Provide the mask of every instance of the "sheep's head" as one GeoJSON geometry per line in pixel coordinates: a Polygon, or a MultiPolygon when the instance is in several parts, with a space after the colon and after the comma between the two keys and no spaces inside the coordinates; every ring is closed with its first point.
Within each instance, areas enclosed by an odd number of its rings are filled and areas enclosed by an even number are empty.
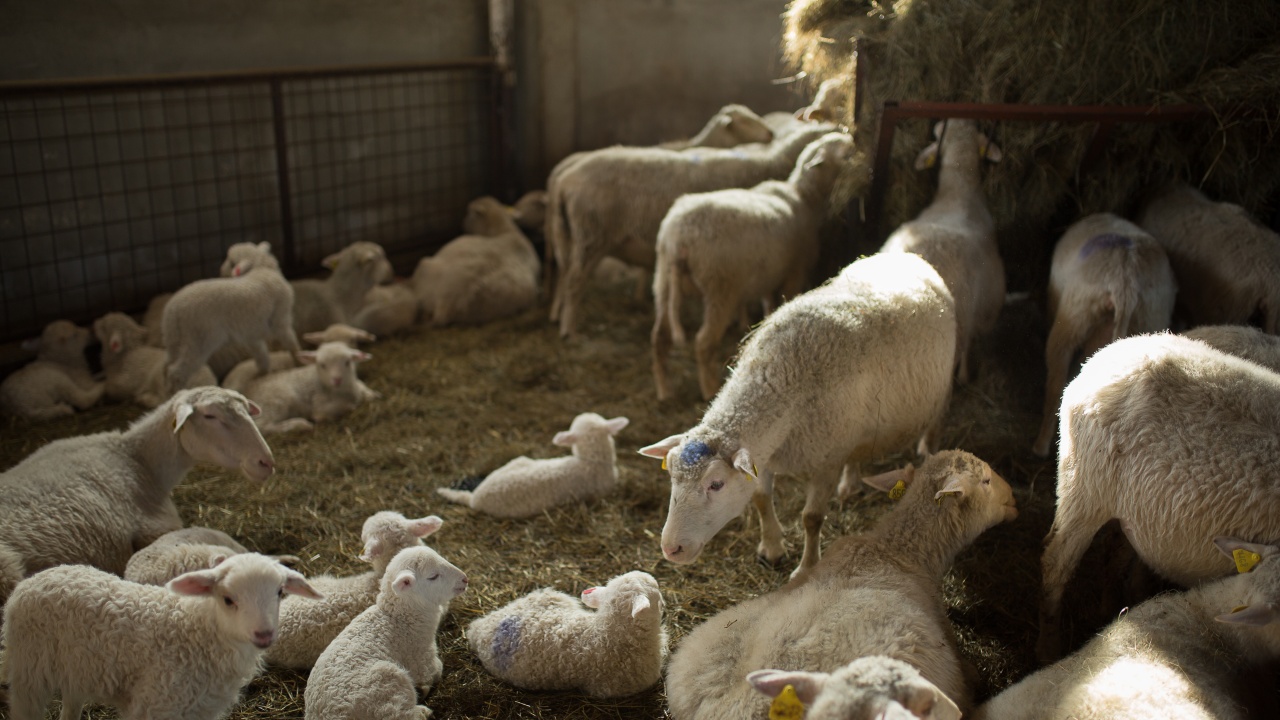
{"type": "Polygon", "coordinates": [[[270,242],[256,243],[244,242],[233,244],[228,248],[226,258],[220,268],[220,276],[225,277],[239,277],[258,267],[264,267],[279,271],[280,267],[277,260],[271,252],[270,242]]]}
{"type": "Polygon", "coordinates": [[[28,340],[22,343],[22,349],[35,353],[40,360],[65,364],[84,364],[84,350],[94,337],[87,328],[80,327],[69,321],[58,320],[47,324],[39,338],[28,340]]]}
{"type": "Polygon", "coordinates": [[[245,553],[227,557],[212,568],[190,572],[173,579],[165,586],[172,591],[187,596],[204,597],[213,606],[217,623],[223,633],[239,642],[250,643],[261,649],[269,647],[274,640],[279,626],[279,603],[286,593],[313,599],[322,599],[322,595],[313,589],[302,575],[267,557],[254,553],[245,553]]]}
{"type": "Polygon", "coordinates": [[[355,273],[364,279],[369,286],[391,281],[394,276],[394,272],[382,246],[377,243],[366,241],[356,241],[338,252],[324,258],[321,263],[325,268],[335,271],[341,270],[355,273]]]}
{"type": "Polygon", "coordinates": [[[955,703],[911,666],[901,661],[883,656],[869,656],[857,659],[833,673],[765,669],[751,672],[746,677],[749,684],[758,691],[774,699],[775,706],[788,704],[798,711],[794,716],[814,720],[958,720],[962,714],[955,703]],[[783,691],[790,686],[794,694],[790,696],[783,691]]]}
{"type": "Polygon", "coordinates": [[[632,571],[611,579],[607,585],[588,588],[582,592],[581,597],[583,603],[589,607],[615,614],[624,614],[634,619],[649,618],[660,620],[664,605],[657,582],[650,574],[640,571],[632,571]]]}
{"type": "Polygon", "coordinates": [[[264,482],[272,473],[274,466],[273,455],[252,418],[261,412],[260,408],[236,391],[217,387],[199,387],[181,391],[154,412],[167,412],[173,417],[173,431],[184,451],[197,463],[208,463],[227,468],[239,468],[247,477],[264,482]]]}
{"type": "Polygon", "coordinates": [[[302,362],[314,365],[322,387],[327,391],[345,393],[354,392],[357,378],[356,365],[372,358],[370,354],[352,348],[341,342],[334,341],[324,343],[315,351],[302,351],[298,355],[302,362]]]}
{"type": "Polygon", "coordinates": [[[968,165],[976,172],[981,158],[991,162],[999,162],[1002,158],[1002,150],[976,127],[972,120],[954,119],[936,123],[934,129],[935,141],[925,147],[917,157],[915,168],[919,170],[931,167],[938,163],[940,158],[945,165],[953,166],[968,165]]]}
{"type": "MultiPolygon", "coordinates": [[[[742,105],[730,104],[721,108],[712,122],[718,123],[718,129],[712,134],[723,134],[727,139],[727,143],[721,146],[729,147],[749,143],[770,143],[775,135],[759,115],[742,105]]],[[[703,143],[708,146],[720,146],[707,142],[703,143]]]]}
{"type": "Polygon", "coordinates": [[[526,193],[519,198],[513,207],[514,211],[514,218],[517,224],[523,228],[541,231],[545,225],[546,213],[548,202],[548,193],[544,190],[534,190],[526,193]]]}
{"type": "Polygon", "coordinates": [[[610,437],[614,436],[629,424],[629,419],[621,416],[607,420],[596,413],[583,413],[574,418],[569,430],[558,432],[552,439],[553,444],[564,447],[571,447],[585,439],[603,434],[610,437]]]}
{"type": "MultiPolygon", "coordinates": [[[[1215,618],[1218,622],[1249,625],[1261,627],[1270,625],[1280,619],[1280,547],[1256,543],[1249,543],[1234,538],[1216,537],[1213,542],[1223,553],[1233,560],[1240,575],[1247,575],[1248,588],[1241,598],[1243,604],[1215,618]]],[[[1276,637],[1276,629],[1269,629],[1271,639],[1276,637]]]]}
{"type": "Polygon", "coordinates": [[[930,456],[918,470],[909,465],[901,470],[863,478],[864,483],[883,491],[891,493],[900,482],[906,488],[901,502],[934,502],[945,512],[956,512],[973,537],[1001,522],[1011,521],[1017,517],[1016,502],[1010,485],[986,463],[968,452],[953,450],[940,452],[930,456]]]}
{"type": "Polygon", "coordinates": [[[516,209],[506,205],[491,196],[485,196],[475,199],[469,203],[463,223],[463,229],[467,234],[485,236],[496,236],[512,231],[519,231],[516,222],[516,209]]]}
{"type": "Polygon", "coordinates": [[[96,320],[93,325],[93,333],[102,344],[102,360],[106,363],[131,349],[145,344],[147,333],[146,329],[124,313],[111,312],[96,320]]]}
{"type": "Polygon", "coordinates": [[[464,573],[430,548],[423,546],[404,548],[396,554],[388,566],[383,578],[382,585],[384,595],[391,594],[403,599],[411,599],[428,607],[441,607],[466,590],[468,579],[464,573]]]}
{"type": "Polygon", "coordinates": [[[444,522],[441,518],[433,515],[417,519],[409,519],[396,511],[380,511],[369,517],[363,525],[361,537],[363,544],[363,551],[359,559],[384,567],[400,551],[406,548],[420,546],[423,539],[438,530],[444,522]]]}

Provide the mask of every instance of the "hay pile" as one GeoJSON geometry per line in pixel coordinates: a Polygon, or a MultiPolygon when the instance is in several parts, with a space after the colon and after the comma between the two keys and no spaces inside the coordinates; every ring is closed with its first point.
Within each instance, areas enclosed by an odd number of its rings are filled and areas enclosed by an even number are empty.
{"type": "MultiPolygon", "coordinates": [[[[1161,105],[1188,103],[1209,106],[1213,116],[1201,121],[1117,125],[1098,165],[1077,179],[1077,169],[1094,130],[1089,124],[1001,122],[989,130],[1004,152],[1004,162],[986,170],[986,189],[1015,290],[1043,284],[1051,244],[1063,226],[1085,213],[1107,211],[1130,214],[1150,186],[1169,178],[1181,178],[1201,186],[1210,197],[1236,202],[1266,219],[1280,208],[1280,158],[1275,138],[1280,125],[1280,15],[1273,0],[1208,3],[1191,0],[1140,0],[1134,3],[1093,0],[793,0],[784,17],[783,51],[788,62],[816,83],[860,68],[864,82],[856,133],[861,150],[872,153],[884,100],[983,103],[1161,105]]],[[[911,170],[911,160],[927,142],[928,122],[918,121],[899,124],[880,236],[916,214],[932,196],[932,177],[911,170]]],[[[866,193],[866,172],[845,184],[846,198],[866,193]]]]}

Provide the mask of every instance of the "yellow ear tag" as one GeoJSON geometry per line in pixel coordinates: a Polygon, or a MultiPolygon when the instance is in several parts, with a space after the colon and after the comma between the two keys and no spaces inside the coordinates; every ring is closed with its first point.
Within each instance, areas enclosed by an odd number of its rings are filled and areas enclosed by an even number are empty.
{"type": "Polygon", "coordinates": [[[1231,611],[1231,614],[1237,613],[1246,610],[1249,606],[1245,605],[1243,606],[1238,606],[1231,611]]]}
{"type": "Polygon", "coordinates": [[[1241,548],[1237,548],[1232,553],[1238,573],[1242,574],[1250,572],[1261,560],[1261,556],[1257,553],[1241,548]]]}
{"type": "Polygon", "coordinates": [[[752,465],[753,470],[753,474],[758,477],[759,474],[758,469],[754,463],[752,465]]]}
{"type": "Polygon", "coordinates": [[[769,720],[803,720],[805,709],[793,686],[789,684],[773,699],[769,712],[769,720]]]}
{"type": "Polygon", "coordinates": [[[906,491],[906,486],[904,480],[900,480],[888,491],[888,496],[890,499],[895,501],[901,499],[904,495],[906,491]]]}
{"type": "Polygon", "coordinates": [[[665,471],[666,469],[667,471],[667,464],[666,457],[664,456],[661,463],[661,469],[665,471]]]}

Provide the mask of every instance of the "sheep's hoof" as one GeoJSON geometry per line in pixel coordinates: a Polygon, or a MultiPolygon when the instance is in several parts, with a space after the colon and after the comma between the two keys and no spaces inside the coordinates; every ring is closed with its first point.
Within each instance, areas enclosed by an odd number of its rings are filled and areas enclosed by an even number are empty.
{"type": "Polygon", "coordinates": [[[761,552],[756,555],[757,563],[775,570],[781,570],[790,565],[789,559],[786,552],[774,559],[770,559],[765,553],[761,552]]]}

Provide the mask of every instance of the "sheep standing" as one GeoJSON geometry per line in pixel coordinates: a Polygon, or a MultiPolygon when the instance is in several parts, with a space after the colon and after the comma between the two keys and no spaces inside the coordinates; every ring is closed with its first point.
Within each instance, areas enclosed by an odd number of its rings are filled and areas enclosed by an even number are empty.
{"type": "Polygon", "coordinates": [[[1198,718],[1222,720],[1243,720],[1252,716],[1237,701],[1240,677],[1280,657],[1280,548],[1219,537],[1214,541],[1228,565],[1237,550],[1254,554],[1261,560],[1250,570],[1179,593],[1161,594],[1129,609],[1076,653],[1027,677],[978,708],[974,720],[1028,720],[1045,717],[1108,720],[1112,718],[1198,718]]]}
{"type": "Polygon", "coordinates": [[[120,575],[132,554],[163,534],[183,526],[171,496],[173,489],[196,463],[207,463],[226,468],[240,468],[248,477],[262,481],[271,475],[274,465],[272,454],[251,418],[259,409],[238,393],[220,388],[201,387],[181,392],[133,423],[128,429],[52,441],[0,475],[0,604],[24,576],[55,565],[74,563],[88,564],[120,575]]]}
{"type": "Polygon", "coordinates": [[[888,720],[892,718],[927,720],[959,720],[961,714],[957,705],[909,664],[881,655],[874,655],[854,660],[832,673],[767,669],[753,671],[747,675],[747,681],[753,688],[774,700],[770,709],[786,707],[787,699],[783,694],[787,686],[791,686],[796,694],[795,700],[803,710],[805,720],[888,720]]]}
{"type": "Polygon", "coordinates": [[[1162,245],[1167,254],[1178,282],[1177,315],[1190,325],[1256,323],[1270,334],[1280,333],[1280,258],[1280,236],[1257,222],[1240,206],[1224,202],[1213,202],[1193,188],[1180,184],[1166,187],[1142,211],[1138,223],[1162,245]]]}
{"type": "Polygon", "coordinates": [[[909,252],[918,254],[931,264],[947,284],[956,304],[956,381],[963,384],[969,380],[969,353],[974,335],[989,333],[994,327],[1005,298],[1004,270],[995,237],[995,226],[982,190],[980,172],[982,159],[997,163],[1002,157],[1000,149],[967,120],[952,120],[935,125],[936,140],[920,152],[916,162],[917,170],[939,164],[938,187],[933,200],[915,219],[903,224],[884,243],[881,252],[909,252]]]}
{"type": "Polygon", "coordinates": [[[607,420],[595,413],[583,413],[575,417],[568,430],[557,433],[553,438],[553,444],[572,448],[572,456],[544,459],[531,459],[526,456],[517,457],[492,472],[471,492],[438,487],[437,492],[446,499],[498,517],[509,518],[522,518],[534,516],[549,508],[574,502],[585,502],[605,496],[617,485],[616,447],[613,437],[630,423],[625,416],[607,420]]]}
{"type": "Polygon", "coordinates": [[[1116,518],[1130,544],[1147,566],[1170,581],[1187,586],[1232,572],[1232,565],[1213,550],[1211,540],[1218,536],[1240,537],[1266,543],[1280,542],[1280,375],[1256,364],[1219,351],[1199,341],[1168,334],[1134,336],[1111,343],[1094,354],[1064,391],[1061,408],[1056,510],[1042,559],[1043,589],[1038,656],[1047,663],[1060,655],[1059,614],[1064,588],[1098,529],[1116,518]]]}
{"type": "Polygon", "coordinates": [[[968,707],[969,695],[941,590],[943,578],[957,554],[988,529],[1018,515],[1010,486],[983,461],[963,451],[943,451],[928,458],[919,469],[875,477],[886,491],[900,479],[907,488],[895,507],[868,532],[837,539],[818,564],[775,591],[720,612],[690,632],[673,653],[666,675],[666,690],[672,716],[677,720],[764,717],[769,702],[744,679],[753,669],[780,668],[830,673],[860,656],[883,655],[908,663],[962,709],[968,707]]]}
{"type": "Polygon", "coordinates": [[[74,414],[76,409],[87,409],[98,402],[105,386],[92,378],[84,352],[91,339],[90,331],[63,319],[46,325],[40,338],[23,343],[23,349],[37,352],[37,359],[6,377],[0,385],[0,412],[34,421],[43,421],[74,414]]]}
{"type": "Polygon", "coordinates": [[[393,272],[384,250],[379,244],[360,240],[323,259],[322,264],[333,272],[325,280],[311,279],[294,280],[290,283],[294,292],[293,327],[297,334],[321,331],[336,323],[353,323],[364,304],[366,294],[379,283],[391,279],[393,272]]]}
{"type": "Polygon", "coordinates": [[[663,554],[672,562],[691,563],[714,534],[753,501],[762,521],[762,540],[757,551],[767,562],[776,563],[784,554],[781,529],[773,509],[772,492],[774,474],[808,476],[808,490],[803,515],[805,542],[800,568],[817,563],[821,527],[845,463],[875,458],[907,446],[938,427],[949,399],[955,344],[955,311],[951,295],[936,271],[918,256],[906,253],[882,253],[850,263],[835,279],[782,305],[748,336],[735,369],[696,427],[640,450],[641,454],[664,459],[672,481],[670,509],[662,535],[663,554]]]}
{"type": "Polygon", "coordinates": [[[244,390],[245,396],[260,405],[263,412],[255,419],[264,434],[269,434],[314,429],[314,423],[331,421],[348,414],[363,402],[381,397],[379,393],[370,389],[356,375],[356,364],[371,359],[371,355],[347,346],[340,342],[326,342],[315,351],[301,351],[297,356],[304,366],[262,376],[248,383],[244,390]]]}
{"type": "Polygon", "coordinates": [[[267,242],[255,246],[244,242],[228,250],[228,263],[235,257],[240,257],[233,264],[232,277],[199,280],[182,287],[165,306],[162,322],[164,339],[170,362],[166,372],[170,390],[189,387],[193,376],[217,350],[230,341],[248,347],[262,374],[269,372],[268,341],[274,341],[295,354],[300,348],[292,326],[293,290],[282,274],[267,242]]]}
{"type": "Polygon", "coordinates": [[[275,638],[280,597],[287,593],[310,598],[319,597],[301,575],[261,555],[235,555],[216,567],[180,575],[163,588],[132,583],[91,567],[73,564],[44,570],[19,584],[4,609],[3,644],[5,648],[12,720],[41,720],[46,704],[56,694],[62,695],[62,719],[79,718],[82,705],[94,701],[115,706],[123,718],[178,718],[200,720],[223,717],[237,700],[243,687],[261,670],[261,653],[275,638]]]}
{"type": "Polygon", "coordinates": [[[532,690],[576,690],[597,698],[625,697],[646,689],[658,683],[667,649],[667,635],[662,623],[662,600],[656,580],[649,573],[634,571],[612,578],[606,586],[584,589],[580,602],[571,596],[546,587],[530,593],[470,623],[466,633],[469,643],[489,673],[517,687],[532,690]]]}
{"type": "Polygon", "coordinates": [[[1086,216],[1069,227],[1054,249],[1048,294],[1052,325],[1045,351],[1047,372],[1042,423],[1033,450],[1039,456],[1048,455],[1056,426],[1056,414],[1074,357],[1079,350],[1086,358],[1104,345],[1122,337],[1167,329],[1171,322],[1177,285],[1169,261],[1159,243],[1139,227],[1114,215],[1106,213],[1086,216]]]}
{"type": "Polygon", "coordinates": [[[308,678],[305,693],[306,718],[310,720],[366,720],[424,720],[432,715],[430,708],[417,704],[417,690],[425,692],[441,677],[442,669],[435,638],[440,620],[450,600],[466,591],[467,576],[428,547],[414,547],[401,550],[388,565],[375,603],[355,618],[321,654],[308,678]]]}
{"type": "MultiPolygon", "coordinates": [[[[135,402],[145,408],[154,408],[168,398],[166,378],[167,353],[163,349],[147,345],[147,330],[127,315],[113,311],[94,321],[93,332],[102,344],[101,360],[105,376],[105,395],[115,400],[135,402]]],[[[218,385],[217,379],[207,364],[197,371],[190,382],[193,387],[218,385]]]]}
{"type": "Polygon", "coordinates": [[[311,578],[310,583],[326,597],[317,603],[286,599],[280,607],[280,639],[267,651],[266,660],[273,665],[301,670],[313,667],[323,651],[356,616],[374,604],[391,561],[402,549],[422,546],[422,539],[440,528],[443,522],[437,515],[409,520],[396,511],[381,511],[368,518],[362,528],[363,552],[359,559],[372,564],[372,570],[354,576],[340,577],[322,575],[311,578]]]}
{"type": "Polygon", "coordinates": [[[742,306],[762,297],[771,308],[774,296],[793,297],[806,290],[819,253],[819,233],[832,187],[854,151],[852,137],[843,133],[829,133],[812,142],[798,157],[794,168],[786,181],[767,180],[749,189],[729,189],[686,195],[676,200],[662,222],[657,235],[654,283],[655,322],[652,331],[653,372],[660,400],[672,397],[665,363],[672,342],[683,344],[685,339],[680,317],[681,285],[690,280],[703,298],[703,323],[697,334],[696,351],[699,380],[704,400],[713,397],[721,382],[721,369],[716,357],[722,337],[742,306]]]}

